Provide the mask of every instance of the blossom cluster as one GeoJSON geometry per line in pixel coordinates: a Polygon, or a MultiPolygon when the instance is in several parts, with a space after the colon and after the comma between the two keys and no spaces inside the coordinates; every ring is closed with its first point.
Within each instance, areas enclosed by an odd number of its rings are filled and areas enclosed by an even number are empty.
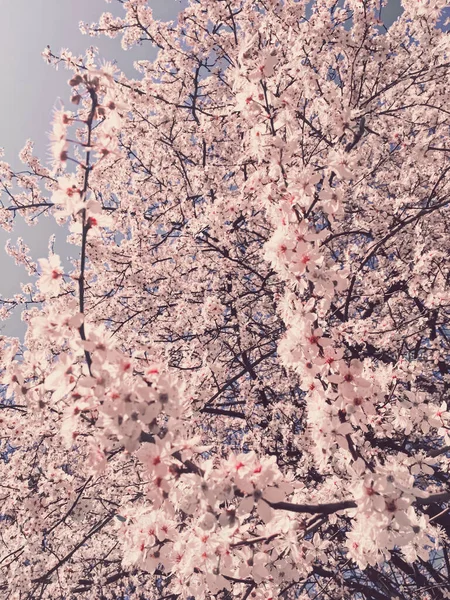
{"type": "Polygon", "coordinates": [[[17,174],[1,162],[0,175],[6,200],[0,211],[0,225],[8,231],[19,213],[32,225],[43,211],[67,229],[69,242],[79,247],[78,256],[64,262],[50,240],[48,257],[34,259],[22,238],[5,249],[33,278],[15,297],[1,300],[1,319],[21,305],[28,330],[23,341],[0,336],[0,430],[4,495],[1,508],[0,589],[14,600],[41,598],[222,598],[344,597],[413,600],[426,589],[440,590],[448,577],[450,412],[446,400],[450,383],[448,218],[448,38],[438,25],[443,2],[404,3],[405,14],[382,34],[379,2],[348,0],[340,8],[331,0],[317,0],[306,18],[305,2],[190,2],[174,23],[157,22],[145,0],[128,0],[121,19],[105,12],[98,24],[80,26],[84,34],[121,36],[124,49],[147,40],[160,49],[154,62],[139,61],[140,80],[129,79],[108,62],[99,67],[95,48],[79,59],[66,49],[58,57],[47,47],[44,59],[69,68],[72,110],[55,109],[51,135],[51,169],[41,166],[29,141],[20,155],[28,170],[17,174]]]}

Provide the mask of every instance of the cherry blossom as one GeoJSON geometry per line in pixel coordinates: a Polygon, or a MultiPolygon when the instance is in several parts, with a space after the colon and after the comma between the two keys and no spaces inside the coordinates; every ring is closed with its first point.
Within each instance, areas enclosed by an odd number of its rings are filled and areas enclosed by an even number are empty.
{"type": "Polygon", "coordinates": [[[173,23],[156,20],[147,0],[118,1],[121,16],[104,13],[97,24],[80,26],[85,35],[120,37],[123,49],[150,42],[158,51],[155,60],[138,61],[133,79],[101,60],[94,45],[81,57],[47,48],[42,55],[50,65],[68,67],[72,111],[56,108],[51,127],[51,168],[42,165],[28,141],[20,155],[24,171],[0,163],[2,189],[0,225],[12,235],[20,214],[30,227],[46,215],[62,227],[75,252],[63,265],[51,238],[48,257],[33,257],[25,233],[5,250],[30,277],[17,293],[0,299],[2,320],[19,311],[27,331],[22,339],[0,335],[0,436],[2,463],[0,582],[2,597],[20,600],[101,599],[269,600],[293,598],[444,599],[448,576],[450,437],[449,306],[448,37],[442,24],[444,1],[403,2],[404,12],[388,29],[382,25],[385,4],[373,1],[264,2],[257,0],[186,3],[173,23]]]}
{"type": "Polygon", "coordinates": [[[61,280],[63,276],[60,259],[58,255],[54,254],[47,259],[39,259],[39,264],[41,269],[41,273],[38,285],[41,292],[46,293],[57,294],[60,288],[61,280]]]}

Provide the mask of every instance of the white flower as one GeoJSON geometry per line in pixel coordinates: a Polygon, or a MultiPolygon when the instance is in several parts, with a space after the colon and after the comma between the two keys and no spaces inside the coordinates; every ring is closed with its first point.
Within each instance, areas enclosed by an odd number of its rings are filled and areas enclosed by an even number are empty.
{"type": "Polygon", "coordinates": [[[39,264],[41,268],[41,275],[37,284],[41,292],[55,295],[59,292],[61,281],[63,275],[59,255],[53,254],[47,259],[39,259],[39,264]]]}

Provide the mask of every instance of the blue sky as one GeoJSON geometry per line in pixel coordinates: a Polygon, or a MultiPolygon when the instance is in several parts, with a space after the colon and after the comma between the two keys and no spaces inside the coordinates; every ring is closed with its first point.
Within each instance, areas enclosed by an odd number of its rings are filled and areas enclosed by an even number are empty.
{"type": "MultiPolygon", "coordinates": [[[[41,53],[48,44],[55,54],[62,48],[67,48],[77,55],[83,54],[90,45],[98,47],[103,58],[117,61],[118,67],[131,76],[138,76],[133,67],[134,60],[155,58],[157,51],[148,43],[125,52],[121,49],[120,38],[91,37],[82,35],[79,30],[79,21],[94,23],[104,11],[120,16],[124,14],[123,7],[117,2],[107,3],[103,0],[0,0],[1,15],[3,26],[0,38],[0,71],[2,75],[2,94],[0,98],[0,146],[5,152],[5,159],[16,171],[24,167],[17,157],[27,139],[32,139],[35,145],[35,153],[45,164],[48,153],[48,140],[53,108],[60,99],[70,109],[70,89],[67,83],[71,73],[63,68],[56,70],[45,63],[41,53]]],[[[20,284],[29,280],[25,269],[16,266],[12,258],[3,253],[5,241],[21,236],[30,247],[33,258],[46,257],[48,253],[48,239],[54,232],[57,236],[55,249],[65,258],[71,253],[77,253],[77,248],[67,245],[65,229],[57,226],[52,218],[42,219],[37,227],[29,228],[19,219],[13,233],[0,231],[1,274],[0,281],[0,294],[7,297],[20,292],[20,284]]],[[[179,0],[154,0],[151,4],[155,17],[167,20],[176,19],[181,6],[179,0]]],[[[5,324],[0,323],[0,330],[7,335],[23,335],[25,328],[18,316],[5,324]]]]}
{"type": "MultiPolygon", "coordinates": [[[[58,96],[67,101],[68,95],[68,73],[64,68],[57,71],[46,65],[40,54],[48,44],[55,53],[62,48],[69,48],[74,54],[82,54],[89,45],[97,46],[104,58],[117,59],[118,65],[129,75],[133,74],[133,61],[143,58],[152,59],[156,54],[150,43],[124,53],[120,46],[120,38],[112,39],[103,37],[92,38],[81,34],[78,27],[80,21],[89,22],[97,21],[102,12],[108,11],[121,17],[124,13],[123,7],[117,2],[107,3],[103,0],[0,0],[1,14],[3,26],[0,38],[0,55],[3,93],[1,98],[0,125],[0,146],[5,149],[7,160],[20,166],[17,157],[27,138],[35,139],[37,155],[46,155],[47,137],[53,107],[58,96]]],[[[169,20],[176,17],[180,8],[179,0],[155,0],[150,3],[156,17],[169,20]]]]}

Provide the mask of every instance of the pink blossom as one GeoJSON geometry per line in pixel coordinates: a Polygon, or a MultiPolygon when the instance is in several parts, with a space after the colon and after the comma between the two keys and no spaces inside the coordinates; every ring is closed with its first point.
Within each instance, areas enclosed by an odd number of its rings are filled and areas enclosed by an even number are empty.
{"type": "Polygon", "coordinates": [[[38,283],[39,289],[44,293],[50,293],[55,295],[59,292],[61,285],[63,273],[59,256],[53,253],[48,259],[39,259],[39,263],[41,270],[41,274],[38,283]]]}

